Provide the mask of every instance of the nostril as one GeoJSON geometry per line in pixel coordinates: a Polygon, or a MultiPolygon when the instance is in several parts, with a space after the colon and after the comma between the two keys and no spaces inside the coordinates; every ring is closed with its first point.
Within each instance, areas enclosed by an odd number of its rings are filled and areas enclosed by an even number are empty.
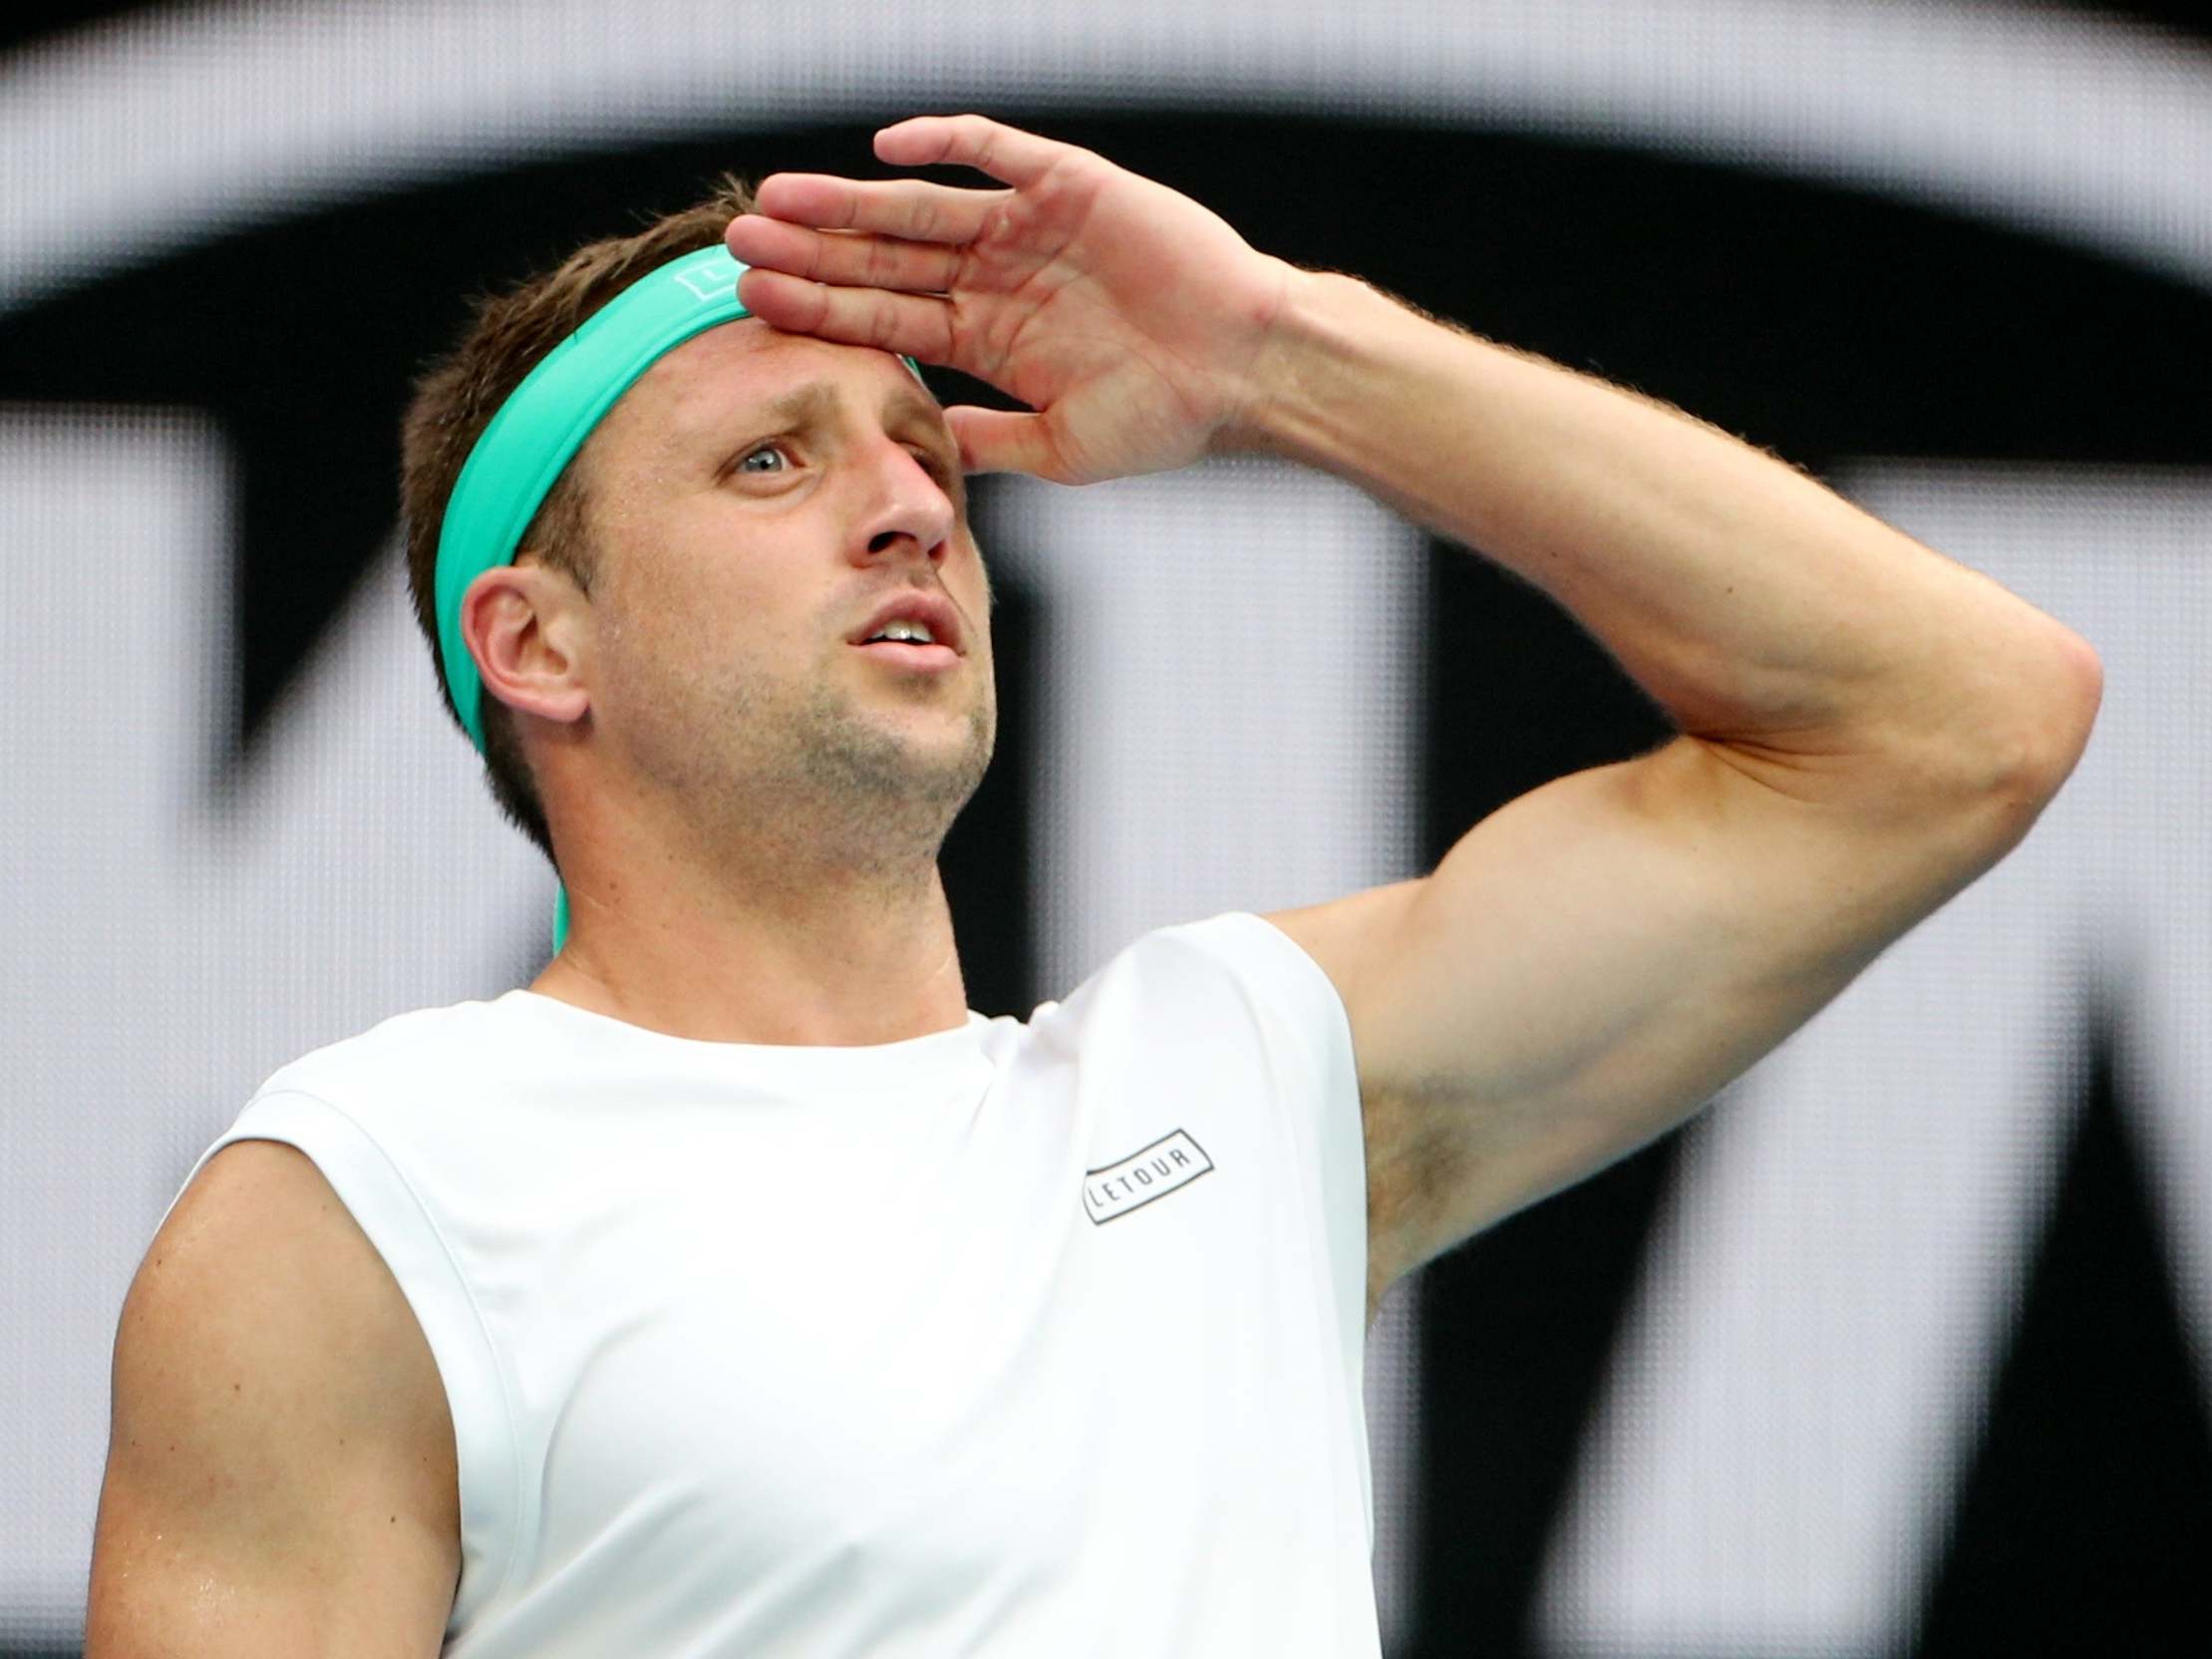
{"type": "MultiPolygon", "coordinates": [[[[870,538],[868,545],[869,552],[874,555],[882,554],[903,542],[920,546],[919,538],[902,531],[884,531],[870,538]]],[[[933,562],[941,562],[950,551],[950,539],[941,539],[927,548],[926,557],[933,562]]]]}

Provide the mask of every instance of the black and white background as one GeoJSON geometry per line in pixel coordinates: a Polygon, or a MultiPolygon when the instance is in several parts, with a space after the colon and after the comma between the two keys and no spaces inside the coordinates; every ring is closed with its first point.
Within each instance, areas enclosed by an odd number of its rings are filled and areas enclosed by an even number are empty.
{"type": "MultiPolygon", "coordinates": [[[[0,1655],[74,1653],[104,1447],[113,1323],[131,1273],[190,1161],[277,1063],[402,1008],[498,992],[535,970],[551,877],[489,807],[404,607],[393,536],[395,426],[411,373],[460,326],[463,297],[690,198],[720,169],[876,171],[866,135],[905,113],[974,108],[1082,143],[1203,199],[1270,252],[1360,273],[1484,333],[1668,399],[1774,451],[2084,633],[2105,660],[2105,710],[2074,782],[2014,857],[1902,942],[1689,1130],[1479,1238],[1403,1285],[1372,1337],[1369,1379],[1385,1632],[1395,1655],[1757,1659],[2212,1653],[2212,37],[2188,12],[1934,0],[981,1],[969,5],[543,0],[238,0],[195,6],[19,5],[0,24],[0,1655]]],[[[1548,778],[1651,748],[1668,724],[1587,633],[1534,589],[1322,477],[1238,462],[1086,490],[979,480],[977,511],[1000,591],[1001,753],[944,854],[973,1005],[1026,1014],[1144,929],[1221,910],[1291,906],[1426,870],[1475,820],[1548,778]]]]}

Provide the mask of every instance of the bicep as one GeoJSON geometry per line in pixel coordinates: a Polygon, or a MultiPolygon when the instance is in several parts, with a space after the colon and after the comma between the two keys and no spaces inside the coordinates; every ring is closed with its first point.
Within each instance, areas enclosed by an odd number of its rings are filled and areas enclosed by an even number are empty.
{"type": "Polygon", "coordinates": [[[1893,941],[1992,865],[2034,813],[1986,793],[1925,791],[1900,770],[1893,788],[1822,789],[1687,736],[1638,759],[1567,776],[1510,803],[1466,833],[1429,878],[1376,891],[1370,915],[1344,927],[1334,956],[1359,1062],[1370,1165],[1371,1237],[1380,1286],[1506,1214],[1604,1165],[1677,1124],[1827,1004],[1893,941]]]}
{"type": "Polygon", "coordinates": [[[433,1360],[396,1281],[303,1155],[271,1142],[240,1142],[212,1158],[157,1235],[125,1301],[114,1353],[111,1445],[96,1528],[88,1607],[87,1659],[109,1655],[434,1655],[440,1650],[458,1573],[458,1508],[449,1418],[433,1360]]]}

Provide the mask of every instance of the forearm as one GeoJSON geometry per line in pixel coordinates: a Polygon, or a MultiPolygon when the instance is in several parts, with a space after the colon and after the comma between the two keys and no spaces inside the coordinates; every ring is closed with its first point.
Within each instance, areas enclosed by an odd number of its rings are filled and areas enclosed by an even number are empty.
{"type": "Polygon", "coordinates": [[[1351,278],[1305,272],[1278,327],[1243,444],[1317,466],[1356,483],[1408,515],[1511,568],[1560,601],[1692,735],[1823,760],[1930,738],[1968,757],[1987,753],[1993,739],[2093,713],[2093,655],[2079,638],[2000,585],[1893,530],[1792,469],[1702,423],[1579,374],[1432,323],[1351,278]]]}

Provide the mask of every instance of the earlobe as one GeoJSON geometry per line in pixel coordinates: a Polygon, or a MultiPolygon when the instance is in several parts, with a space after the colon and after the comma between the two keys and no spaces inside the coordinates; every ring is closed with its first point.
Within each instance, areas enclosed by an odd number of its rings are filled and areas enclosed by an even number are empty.
{"type": "Polygon", "coordinates": [[[563,575],[538,564],[497,566],[478,575],[464,593],[461,614],[462,635],[477,666],[484,693],[515,709],[560,723],[580,721],[590,706],[583,670],[583,646],[588,624],[582,595],[563,575]]]}

